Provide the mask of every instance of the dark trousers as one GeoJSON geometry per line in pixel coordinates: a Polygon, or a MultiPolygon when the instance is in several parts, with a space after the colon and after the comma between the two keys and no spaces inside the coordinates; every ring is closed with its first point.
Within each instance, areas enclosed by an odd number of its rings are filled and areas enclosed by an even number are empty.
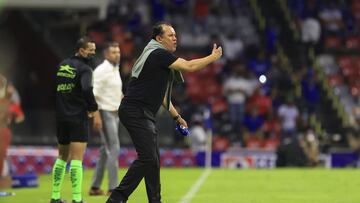
{"type": "Polygon", "coordinates": [[[122,201],[125,202],[131,194],[137,187],[143,178],[145,178],[146,189],[149,203],[161,203],[160,186],[160,163],[157,133],[155,127],[155,117],[149,111],[130,106],[120,106],[119,111],[119,116],[121,121],[129,133],[137,152],[138,157],[131,165],[126,174],[123,178],[118,187],[115,188],[108,200],[107,203],[113,203],[122,201]]]}

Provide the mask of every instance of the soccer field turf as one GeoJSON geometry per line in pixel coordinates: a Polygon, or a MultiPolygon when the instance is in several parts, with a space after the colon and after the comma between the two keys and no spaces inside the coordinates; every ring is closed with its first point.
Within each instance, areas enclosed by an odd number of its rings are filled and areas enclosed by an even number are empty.
{"type": "MultiPolygon", "coordinates": [[[[360,202],[360,171],[353,169],[330,170],[324,169],[282,169],[260,170],[242,170],[220,169],[213,169],[190,201],[183,202],[202,203],[312,203],[355,203],[360,202]]],[[[206,170],[202,169],[170,169],[164,168],[161,170],[162,186],[162,197],[164,203],[179,203],[206,170]]],[[[42,203],[49,202],[51,185],[51,177],[48,175],[39,176],[39,187],[31,189],[18,189],[6,190],[15,192],[16,196],[4,197],[0,197],[0,203],[42,203]]],[[[89,189],[93,170],[86,170],[84,174],[83,190],[84,198],[88,203],[104,203],[107,197],[89,197],[87,193],[89,189]]],[[[127,203],[147,203],[145,188],[143,182],[131,196],[127,203]]],[[[71,203],[71,188],[69,175],[67,172],[62,192],[64,199],[71,203]]],[[[120,169],[120,177],[124,176],[125,169],[120,169]]],[[[102,189],[106,189],[107,180],[105,178],[102,189]]]]}

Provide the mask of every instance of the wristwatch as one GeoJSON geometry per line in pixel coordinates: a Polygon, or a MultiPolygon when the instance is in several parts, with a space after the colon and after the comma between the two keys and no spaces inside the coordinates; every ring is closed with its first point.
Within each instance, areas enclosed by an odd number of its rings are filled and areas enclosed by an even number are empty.
{"type": "Polygon", "coordinates": [[[173,117],[174,121],[176,121],[180,118],[181,118],[180,114],[176,115],[178,116],[173,117]]]}

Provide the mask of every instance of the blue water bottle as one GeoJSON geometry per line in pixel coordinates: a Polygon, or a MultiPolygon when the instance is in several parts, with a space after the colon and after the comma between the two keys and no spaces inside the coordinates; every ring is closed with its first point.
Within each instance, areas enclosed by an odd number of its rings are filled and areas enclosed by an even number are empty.
{"type": "Polygon", "coordinates": [[[176,130],[182,134],[183,136],[187,136],[189,133],[188,128],[185,127],[185,126],[178,124],[176,126],[176,130]]]}

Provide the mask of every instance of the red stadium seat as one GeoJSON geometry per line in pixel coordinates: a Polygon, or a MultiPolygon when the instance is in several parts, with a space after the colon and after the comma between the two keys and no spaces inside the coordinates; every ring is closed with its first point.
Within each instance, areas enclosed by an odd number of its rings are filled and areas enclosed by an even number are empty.
{"type": "Polygon", "coordinates": [[[226,151],[227,149],[230,145],[229,140],[227,138],[220,136],[217,136],[213,137],[213,150],[216,151],[226,151]]]}
{"type": "Polygon", "coordinates": [[[358,76],[360,76],[360,64],[358,63],[359,64],[355,64],[353,68],[354,70],[354,74],[358,76]]]}
{"type": "Polygon", "coordinates": [[[347,78],[347,84],[350,86],[357,86],[355,85],[359,84],[359,76],[355,74],[351,74],[353,75],[349,75],[347,78]]]}
{"type": "Polygon", "coordinates": [[[121,44],[121,42],[122,44],[124,40],[125,41],[124,38],[125,40],[125,36],[124,33],[113,33],[112,36],[112,40],[121,44]]]}
{"type": "Polygon", "coordinates": [[[343,67],[348,67],[352,66],[352,57],[350,56],[345,56],[347,55],[343,56],[342,56],[338,58],[338,62],[340,67],[342,68],[343,67]]]}
{"type": "Polygon", "coordinates": [[[228,105],[226,101],[224,99],[220,98],[216,98],[216,100],[215,98],[212,104],[212,113],[217,114],[215,113],[226,112],[228,111],[228,105]]]}
{"type": "Polygon", "coordinates": [[[348,77],[354,74],[355,74],[356,70],[356,68],[352,66],[344,66],[340,69],[342,70],[342,74],[346,77],[348,77]]]}
{"type": "Polygon", "coordinates": [[[353,15],[356,19],[360,19],[360,1],[356,0],[353,0],[352,3],[352,11],[353,15]]]}
{"type": "Polygon", "coordinates": [[[359,71],[360,69],[360,57],[355,57],[354,60],[355,65],[357,70],[359,71]]]}
{"type": "Polygon", "coordinates": [[[355,85],[351,86],[350,91],[352,96],[357,97],[359,97],[360,95],[360,84],[353,84],[355,85]]]}
{"type": "Polygon", "coordinates": [[[277,139],[268,139],[264,142],[263,147],[265,149],[274,150],[278,147],[279,143],[279,140],[277,139]]]}
{"type": "Polygon", "coordinates": [[[189,86],[199,85],[197,84],[199,84],[198,80],[199,82],[199,78],[196,73],[186,73],[184,76],[185,83],[189,86]]]}
{"type": "Polygon", "coordinates": [[[208,67],[201,69],[198,73],[200,77],[205,78],[214,78],[216,73],[215,74],[215,69],[213,64],[209,64],[208,67]]]}
{"type": "Polygon", "coordinates": [[[111,25],[110,24],[110,29],[111,33],[115,34],[116,33],[123,33],[124,31],[124,27],[120,24],[115,23],[111,25]]]}
{"type": "Polygon", "coordinates": [[[213,70],[215,74],[219,74],[223,71],[224,65],[221,61],[215,61],[217,62],[213,63],[213,70]]]}
{"type": "Polygon", "coordinates": [[[252,135],[250,135],[248,139],[246,141],[246,147],[250,149],[258,149],[262,147],[263,145],[262,141],[258,138],[252,135]]]}
{"type": "Polygon", "coordinates": [[[341,39],[339,37],[333,36],[329,36],[325,38],[325,48],[330,49],[334,49],[341,48],[341,39]]]}
{"type": "Polygon", "coordinates": [[[331,87],[332,86],[339,85],[343,83],[343,77],[341,75],[337,74],[333,75],[328,76],[328,81],[331,87]]]}
{"type": "Polygon", "coordinates": [[[203,86],[199,84],[200,85],[191,86],[187,86],[187,90],[186,88],[187,93],[190,97],[192,101],[192,102],[197,103],[205,103],[207,100],[207,92],[205,91],[204,90],[203,86]]]}
{"type": "Polygon", "coordinates": [[[359,49],[360,47],[360,41],[359,37],[355,36],[350,36],[346,38],[345,44],[346,48],[351,49],[359,49]]]}
{"type": "Polygon", "coordinates": [[[135,47],[134,42],[132,36],[133,35],[129,32],[125,32],[127,33],[124,33],[124,40],[121,44],[120,42],[121,55],[125,57],[126,58],[130,58],[132,55],[134,51],[135,47]]]}
{"type": "Polygon", "coordinates": [[[106,34],[101,32],[95,31],[90,31],[88,34],[89,37],[98,45],[103,45],[106,41],[106,34]]]}
{"type": "Polygon", "coordinates": [[[206,92],[207,92],[208,97],[209,97],[213,96],[218,97],[222,95],[222,87],[219,83],[212,79],[211,80],[207,80],[203,81],[203,87],[204,87],[206,92]]]}

